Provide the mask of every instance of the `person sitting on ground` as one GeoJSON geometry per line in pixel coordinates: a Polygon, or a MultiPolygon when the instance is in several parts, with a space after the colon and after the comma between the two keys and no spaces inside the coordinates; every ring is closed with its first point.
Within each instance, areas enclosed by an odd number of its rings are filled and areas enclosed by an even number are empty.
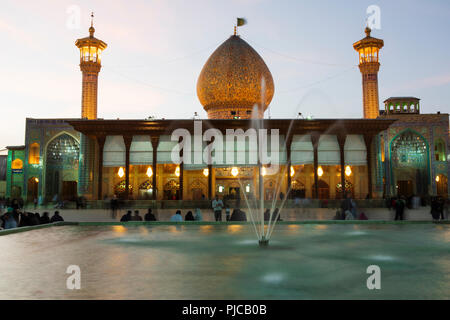
{"type": "Polygon", "coordinates": [[[201,221],[203,220],[202,215],[200,208],[196,208],[195,210],[195,214],[194,217],[195,221],[201,221]]]}
{"type": "Polygon", "coordinates": [[[175,214],[171,217],[170,221],[173,222],[182,222],[183,220],[183,219],[181,215],[181,210],[177,210],[175,214]]]}
{"type": "Polygon", "coordinates": [[[17,227],[17,223],[13,216],[13,208],[8,208],[6,213],[3,218],[4,222],[4,229],[10,229],[15,228],[17,227]]]}
{"type": "Polygon", "coordinates": [[[266,209],[264,213],[264,221],[269,221],[270,219],[270,209],[266,209]]]}
{"type": "Polygon", "coordinates": [[[40,218],[41,218],[39,213],[37,212],[35,213],[35,217],[37,220],[37,225],[41,224],[40,223],[40,218]]]}
{"type": "Polygon", "coordinates": [[[40,224],[46,224],[50,223],[49,213],[48,212],[44,212],[42,216],[40,218],[40,224]]]}
{"type": "Polygon", "coordinates": [[[135,210],[134,212],[134,216],[132,217],[132,221],[141,221],[143,220],[141,216],[139,214],[139,210],[135,210]]]}
{"type": "Polygon", "coordinates": [[[35,215],[34,213],[30,212],[26,213],[28,214],[28,225],[31,226],[39,225],[39,220],[35,215]]]}
{"type": "Polygon", "coordinates": [[[368,218],[364,213],[363,211],[359,216],[359,220],[368,220],[368,218]]]}
{"type": "Polygon", "coordinates": [[[232,214],[230,218],[230,221],[247,221],[246,215],[244,211],[243,211],[238,208],[234,209],[232,214]]]}
{"type": "Polygon", "coordinates": [[[144,219],[146,221],[157,221],[156,218],[152,212],[152,210],[153,209],[149,208],[147,213],[145,214],[144,219]]]}
{"type": "Polygon", "coordinates": [[[333,216],[333,220],[342,220],[342,209],[338,209],[336,212],[334,218],[333,216]]]}
{"type": "Polygon", "coordinates": [[[30,223],[28,212],[20,212],[19,215],[19,220],[18,227],[24,227],[32,225],[30,223]]]}
{"type": "Polygon", "coordinates": [[[275,208],[275,209],[272,216],[272,222],[276,220],[275,219],[278,221],[282,221],[281,217],[279,213],[279,208],[275,208]]]}
{"type": "Polygon", "coordinates": [[[349,211],[347,211],[349,210],[345,211],[345,220],[354,220],[354,218],[353,214],[349,211]]]}
{"type": "Polygon", "coordinates": [[[53,216],[51,217],[50,221],[51,223],[56,222],[64,221],[64,219],[59,215],[59,211],[55,211],[53,216]]]}
{"type": "Polygon", "coordinates": [[[121,217],[120,222],[127,222],[132,220],[132,214],[131,210],[128,210],[126,214],[125,214],[121,217]]]}
{"type": "Polygon", "coordinates": [[[195,220],[193,215],[192,211],[188,211],[186,215],[185,216],[185,221],[193,221],[195,220]]]}

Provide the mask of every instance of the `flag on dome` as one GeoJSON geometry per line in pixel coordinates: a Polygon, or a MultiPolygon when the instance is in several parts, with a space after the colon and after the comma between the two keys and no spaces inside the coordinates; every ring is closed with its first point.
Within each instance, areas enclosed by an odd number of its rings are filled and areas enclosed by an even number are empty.
{"type": "Polygon", "coordinates": [[[246,24],[247,24],[247,20],[244,18],[237,18],[237,26],[240,27],[238,26],[242,26],[246,24]]]}

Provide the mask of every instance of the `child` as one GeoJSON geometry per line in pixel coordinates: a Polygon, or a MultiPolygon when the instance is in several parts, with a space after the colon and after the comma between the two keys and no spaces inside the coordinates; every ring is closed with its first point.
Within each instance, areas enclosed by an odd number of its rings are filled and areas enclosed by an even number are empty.
{"type": "Polygon", "coordinates": [[[230,211],[231,211],[228,205],[227,204],[225,209],[226,217],[226,221],[229,221],[230,217],[230,211]]]}

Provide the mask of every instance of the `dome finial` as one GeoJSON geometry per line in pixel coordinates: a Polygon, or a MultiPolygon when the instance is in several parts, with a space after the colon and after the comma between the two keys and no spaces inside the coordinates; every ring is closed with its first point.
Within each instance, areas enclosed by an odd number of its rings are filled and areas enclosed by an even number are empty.
{"type": "Polygon", "coordinates": [[[93,26],[94,13],[92,11],[91,13],[91,27],[89,29],[90,37],[93,37],[94,36],[95,28],[93,26]]]}
{"type": "Polygon", "coordinates": [[[368,26],[366,26],[365,31],[367,37],[370,37],[371,33],[371,28],[368,26]]]}

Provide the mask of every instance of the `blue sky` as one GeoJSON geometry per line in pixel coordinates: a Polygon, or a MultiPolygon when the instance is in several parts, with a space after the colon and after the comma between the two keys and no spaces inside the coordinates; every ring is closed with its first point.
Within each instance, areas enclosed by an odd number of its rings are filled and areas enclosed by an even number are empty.
{"type": "Polygon", "coordinates": [[[366,10],[369,5],[378,5],[381,10],[381,29],[373,31],[372,36],[384,39],[379,77],[380,102],[391,96],[414,96],[422,98],[422,113],[450,112],[450,43],[448,34],[450,29],[450,2],[446,0],[419,1],[415,0],[378,1],[374,0],[310,1],[257,0],[125,1],[28,0],[18,1],[3,0],[0,15],[0,29],[3,45],[0,53],[3,64],[0,74],[0,105],[4,114],[0,120],[0,146],[24,144],[25,117],[46,118],[80,117],[81,107],[81,73],[79,69],[79,53],[73,42],[78,38],[87,36],[91,11],[95,12],[96,36],[109,44],[102,58],[103,67],[99,78],[98,117],[103,118],[128,118],[141,119],[152,115],[159,118],[189,118],[197,111],[204,119],[206,115],[196,96],[196,84],[199,73],[210,54],[232,34],[236,17],[245,17],[249,22],[238,31],[262,56],[272,73],[275,85],[275,94],[270,107],[270,115],[274,118],[295,118],[298,112],[318,118],[362,118],[362,99],[361,76],[357,66],[357,55],[351,45],[364,36],[366,10]],[[74,6],[80,10],[81,18],[79,28],[67,27],[73,16],[70,11],[74,6]]]}

